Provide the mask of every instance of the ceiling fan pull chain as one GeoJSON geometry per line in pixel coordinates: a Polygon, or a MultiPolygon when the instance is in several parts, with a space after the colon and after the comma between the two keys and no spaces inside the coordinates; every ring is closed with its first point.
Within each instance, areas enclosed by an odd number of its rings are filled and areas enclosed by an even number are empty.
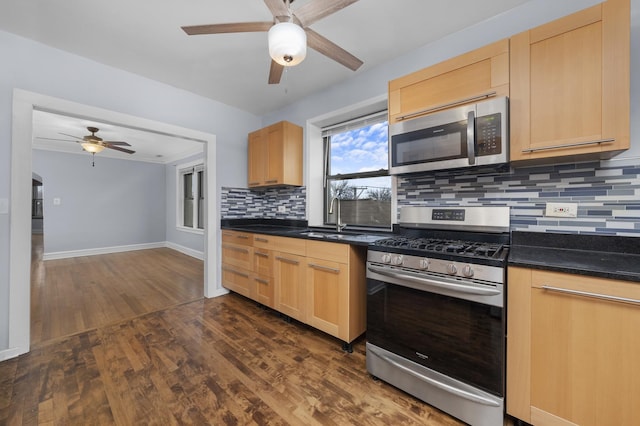
{"type": "Polygon", "coordinates": [[[92,153],[92,167],[95,167],[95,153],[96,152],[92,153]]]}

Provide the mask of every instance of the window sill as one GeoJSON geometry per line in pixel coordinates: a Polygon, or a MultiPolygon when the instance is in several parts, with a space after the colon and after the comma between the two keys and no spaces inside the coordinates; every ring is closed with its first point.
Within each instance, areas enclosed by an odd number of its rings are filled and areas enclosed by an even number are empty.
{"type": "Polygon", "coordinates": [[[195,234],[202,235],[204,235],[204,229],[191,228],[182,226],[176,226],[176,228],[178,231],[195,234]]]}

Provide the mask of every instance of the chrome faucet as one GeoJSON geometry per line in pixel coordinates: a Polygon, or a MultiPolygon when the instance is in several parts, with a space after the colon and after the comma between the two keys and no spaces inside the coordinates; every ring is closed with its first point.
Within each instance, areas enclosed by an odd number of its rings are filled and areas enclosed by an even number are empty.
{"type": "Polygon", "coordinates": [[[346,225],[347,224],[342,224],[341,219],[341,215],[340,200],[338,196],[334,196],[331,201],[330,203],[329,214],[333,214],[334,201],[335,203],[336,201],[336,232],[341,232],[344,227],[345,229],[346,225]]]}

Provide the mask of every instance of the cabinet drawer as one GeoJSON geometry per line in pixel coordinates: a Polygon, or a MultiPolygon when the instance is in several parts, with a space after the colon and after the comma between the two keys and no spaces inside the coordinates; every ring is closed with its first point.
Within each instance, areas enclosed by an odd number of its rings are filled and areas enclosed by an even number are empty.
{"type": "Polygon", "coordinates": [[[227,266],[222,266],[222,285],[230,290],[234,291],[247,297],[251,297],[251,277],[249,272],[240,268],[236,268],[227,266]]]}
{"type": "Polygon", "coordinates": [[[265,249],[270,249],[273,247],[274,243],[274,237],[269,235],[261,234],[254,234],[253,237],[253,246],[265,249]]]}
{"type": "Polygon", "coordinates": [[[249,246],[238,245],[234,244],[222,243],[222,263],[228,265],[239,267],[250,271],[253,267],[253,248],[249,246]]]}
{"type": "Polygon", "coordinates": [[[253,271],[257,274],[269,277],[273,276],[273,253],[269,250],[258,248],[254,248],[253,257],[253,271]]]}
{"type": "Polygon", "coordinates": [[[222,230],[222,243],[229,243],[241,245],[246,245],[251,246],[253,241],[252,234],[243,232],[236,231],[222,230]]]}
{"type": "Polygon", "coordinates": [[[349,260],[350,245],[347,244],[315,241],[307,241],[307,257],[320,259],[347,264],[349,260]]]}
{"type": "MultiPolygon", "coordinates": [[[[532,287],[542,289],[550,292],[563,293],[569,295],[594,298],[614,302],[619,299],[627,299],[640,301],[640,285],[636,283],[570,274],[539,270],[533,270],[532,275],[532,287]]],[[[640,310],[640,302],[638,307],[640,310]]]]}
{"type": "Polygon", "coordinates": [[[274,308],[274,281],[273,277],[269,276],[257,275],[252,276],[253,283],[252,284],[252,299],[265,306],[272,308],[274,308]]]}

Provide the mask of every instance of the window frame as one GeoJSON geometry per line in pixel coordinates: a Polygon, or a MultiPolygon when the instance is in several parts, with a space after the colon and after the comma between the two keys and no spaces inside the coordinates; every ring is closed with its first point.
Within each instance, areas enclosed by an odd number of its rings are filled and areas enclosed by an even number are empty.
{"type": "MultiPolygon", "coordinates": [[[[376,124],[386,122],[388,127],[388,112],[386,108],[375,112],[371,112],[356,118],[341,122],[321,128],[323,156],[322,174],[323,184],[322,192],[323,196],[323,226],[328,227],[336,226],[335,220],[331,221],[329,213],[329,206],[333,197],[331,193],[331,182],[336,181],[345,181],[378,177],[388,177],[389,181],[390,207],[388,225],[378,226],[371,224],[358,224],[346,223],[348,229],[369,230],[391,230],[395,221],[395,217],[393,211],[396,205],[395,194],[395,181],[389,173],[389,167],[388,162],[385,168],[361,172],[331,174],[331,136],[341,134],[350,131],[364,128],[376,124]]],[[[338,195],[338,199],[344,199],[338,195]]]]}
{"type": "Polygon", "coordinates": [[[205,230],[206,213],[204,208],[206,204],[206,173],[203,159],[176,165],[176,229],[181,231],[199,234],[203,235],[205,230]],[[191,190],[193,195],[192,199],[194,203],[192,220],[193,226],[187,226],[184,224],[185,194],[185,175],[192,174],[191,190]]]}

